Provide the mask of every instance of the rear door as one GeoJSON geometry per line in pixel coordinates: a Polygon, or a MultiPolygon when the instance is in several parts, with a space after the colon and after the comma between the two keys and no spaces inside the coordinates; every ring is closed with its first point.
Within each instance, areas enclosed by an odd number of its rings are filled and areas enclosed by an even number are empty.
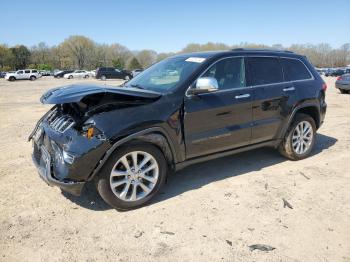
{"type": "Polygon", "coordinates": [[[123,79],[123,75],[121,71],[122,70],[116,69],[115,70],[115,76],[113,77],[123,79]]]}
{"type": "Polygon", "coordinates": [[[245,73],[246,75],[244,58],[240,57],[233,57],[220,60],[210,67],[201,77],[213,77],[217,80],[219,90],[214,92],[196,95],[185,96],[185,111],[184,122],[186,149],[186,157],[190,158],[231,149],[249,144],[251,137],[252,107],[252,93],[250,88],[246,86],[245,73]]]}
{"type": "Polygon", "coordinates": [[[31,70],[24,70],[23,80],[24,79],[29,79],[31,74],[31,70]]]}
{"type": "Polygon", "coordinates": [[[252,143],[257,143],[275,139],[279,133],[283,123],[284,118],[288,116],[290,106],[290,100],[296,96],[295,89],[292,83],[284,80],[283,72],[279,57],[250,56],[247,60],[249,71],[249,81],[252,87],[254,100],[252,105],[253,117],[252,139],[252,143]]]}

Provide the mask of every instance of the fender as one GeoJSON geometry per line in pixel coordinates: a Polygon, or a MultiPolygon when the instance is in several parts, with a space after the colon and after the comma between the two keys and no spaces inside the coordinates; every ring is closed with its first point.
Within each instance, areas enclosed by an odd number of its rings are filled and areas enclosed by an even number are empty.
{"type": "MultiPolygon", "coordinates": [[[[320,110],[319,106],[315,103],[304,103],[306,104],[302,104],[295,107],[292,112],[288,119],[287,123],[284,125],[279,136],[282,140],[285,135],[290,125],[293,120],[295,115],[298,111],[299,110],[303,108],[313,107],[313,108],[317,109],[318,115],[320,120],[320,110]]],[[[316,123],[317,125],[320,123],[316,123]]]]}
{"type": "MultiPolygon", "coordinates": [[[[176,158],[175,150],[172,141],[167,133],[163,128],[159,127],[152,127],[132,134],[121,139],[113,144],[111,148],[107,150],[105,154],[101,160],[99,162],[97,166],[92,173],[88,178],[87,181],[91,181],[101,169],[106,162],[109,158],[112,153],[119,147],[128,142],[134,139],[139,139],[145,141],[152,141],[152,138],[146,137],[152,134],[165,137],[167,144],[166,146],[169,146],[171,157],[173,164],[178,162],[176,158]]],[[[160,143],[156,143],[157,145],[161,145],[160,143]]],[[[165,152],[165,153],[167,157],[167,152],[165,152]]]]}

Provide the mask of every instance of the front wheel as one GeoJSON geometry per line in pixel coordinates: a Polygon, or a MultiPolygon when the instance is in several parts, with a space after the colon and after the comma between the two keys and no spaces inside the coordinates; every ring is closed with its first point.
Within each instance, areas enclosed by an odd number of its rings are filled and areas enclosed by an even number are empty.
{"type": "Polygon", "coordinates": [[[297,114],[294,120],[289,128],[286,133],[285,137],[279,146],[279,152],[286,157],[292,160],[300,160],[305,158],[309,156],[313,148],[315,143],[316,131],[316,125],[314,119],[308,115],[304,114],[297,114]]]}
{"type": "Polygon", "coordinates": [[[15,77],[11,76],[9,79],[9,81],[15,81],[17,79],[15,77]]]}
{"type": "Polygon", "coordinates": [[[68,78],[68,79],[72,79],[73,77],[71,74],[68,78]]]}
{"type": "Polygon", "coordinates": [[[104,75],[103,75],[99,78],[103,81],[107,80],[106,79],[106,76],[104,75]]]}
{"type": "Polygon", "coordinates": [[[141,207],[152,199],[160,189],[166,180],[167,164],[163,153],[156,146],[149,144],[130,144],[121,148],[113,153],[100,172],[97,183],[97,189],[102,198],[111,206],[119,210],[126,210],[141,207]]]}

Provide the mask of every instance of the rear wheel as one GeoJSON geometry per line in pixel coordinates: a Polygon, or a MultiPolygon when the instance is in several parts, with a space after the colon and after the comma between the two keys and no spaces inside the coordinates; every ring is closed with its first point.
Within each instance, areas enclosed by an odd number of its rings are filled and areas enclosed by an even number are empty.
{"type": "Polygon", "coordinates": [[[89,75],[85,75],[84,78],[89,78],[89,75]]]}
{"type": "Polygon", "coordinates": [[[68,78],[68,79],[72,79],[73,77],[71,74],[68,78]]]}
{"type": "Polygon", "coordinates": [[[149,144],[131,144],[121,148],[113,153],[102,169],[98,178],[97,185],[97,189],[102,198],[111,206],[120,210],[126,210],[140,207],[150,201],[157,193],[165,182],[167,170],[167,164],[164,155],[156,146],[149,144]]]}
{"type": "Polygon", "coordinates": [[[9,81],[15,81],[17,79],[15,77],[11,76],[10,78],[9,76],[9,81]]]}
{"type": "Polygon", "coordinates": [[[316,131],[316,125],[314,119],[308,115],[304,114],[297,114],[294,120],[291,125],[287,131],[284,139],[281,143],[279,147],[279,152],[286,157],[292,160],[300,160],[305,158],[309,156],[313,148],[315,143],[316,131]]]}
{"type": "Polygon", "coordinates": [[[104,81],[106,80],[106,76],[104,75],[103,75],[99,78],[104,81]]]}
{"type": "Polygon", "coordinates": [[[345,94],[349,92],[349,91],[343,89],[339,89],[341,93],[341,94],[345,94]]]}

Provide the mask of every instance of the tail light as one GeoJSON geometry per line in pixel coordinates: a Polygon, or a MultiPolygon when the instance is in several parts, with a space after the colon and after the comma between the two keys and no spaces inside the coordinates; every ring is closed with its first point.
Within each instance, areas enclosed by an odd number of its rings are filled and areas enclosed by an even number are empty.
{"type": "Polygon", "coordinates": [[[326,91],[327,89],[327,85],[328,84],[324,83],[322,85],[322,90],[326,91]]]}
{"type": "Polygon", "coordinates": [[[339,77],[338,76],[336,80],[338,81],[341,81],[342,79],[342,77],[340,76],[339,77]]]}

